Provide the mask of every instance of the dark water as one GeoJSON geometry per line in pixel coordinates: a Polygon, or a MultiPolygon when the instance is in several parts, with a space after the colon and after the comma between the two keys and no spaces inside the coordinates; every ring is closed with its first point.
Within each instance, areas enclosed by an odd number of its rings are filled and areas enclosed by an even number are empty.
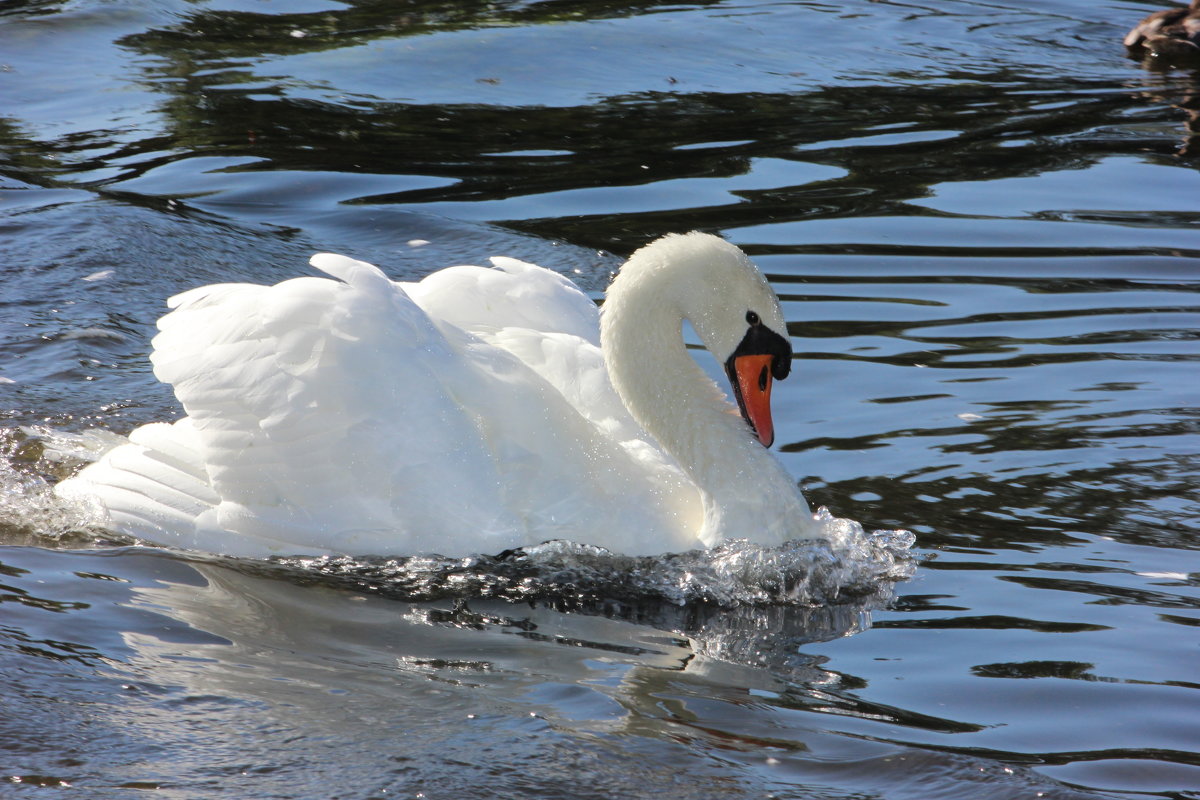
{"type": "MultiPolygon", "coordinates": [[[[1200,174],[1191,127],[1199,79],[1183,71],[1149,71],[1123,57],[1119,37],[1156,4],[1129,0],[641,3],[50,2],[0,4],[0,787],[0,796],[29,797],[67,784],[89,797],[389,798],[1200,798],[1200,300],[1200,174]],[[556,267],[598,293],[622,255],[661,232],[716,230],[752,253],[783,297],[798,362],[778,391],[777,449],[813,502],[870,527],[915,531],[916,574],[898,583],[881,578],[817,603],[683,605],[568,551],[529,602],[518,602],[521,564],[382,562],[254,564],[124,545],[53,503],[46,487],[78,466],[90,428],[120,432],[179,413],[145,362],[154,323],[170,293],[215,280],[275,281],[303,272],[310,252],[333,249],[382,264],[397,278],[504,253],[556,267]]],[[[717,593],[736,569],[717,555],[656,576],[690,574],[717,593]]]]}

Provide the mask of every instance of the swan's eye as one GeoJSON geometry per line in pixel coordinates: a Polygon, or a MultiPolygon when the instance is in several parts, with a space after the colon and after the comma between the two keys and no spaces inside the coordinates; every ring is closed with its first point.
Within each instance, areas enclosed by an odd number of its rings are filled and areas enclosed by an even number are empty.
{"type": "Polygon", "coordinates": [[[746,312],[746,322],[752,326],[758,326],[761,321],[759,315],[755,312],[751,310],[746,312]]]}

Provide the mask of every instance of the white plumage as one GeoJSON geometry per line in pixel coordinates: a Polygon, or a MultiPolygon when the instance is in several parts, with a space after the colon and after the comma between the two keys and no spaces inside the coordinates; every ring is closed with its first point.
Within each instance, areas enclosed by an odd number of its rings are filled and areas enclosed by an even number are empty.
{"type": "Polygon", "coordinates": [[[400,554],[489,552],[561,537],[636,555],[685,550],[733,537],[771,543],[815,533],[811,515],[794,482],[683,348],[680,323],[686,317],[721,363],[732,357],[746,333],[751,310],[767,333],[785,331],[777,300],[764,279],[737,248],[705,233],[664,237],[633,255],[609,291],[602,325],[595,303],[559,274],[511,259],[493,259],[494,268],[451,267],[415,283],[395,283],[373,266],[338,255],[314,255],[311,264],[334,278],[301,277],[272,286],[229,284],[200,287],[171,298],[151,355],[156,377],[172,385],[188,416],[173,424],[151,423],[58,488],[59,495],[96,501],[113,528],[158,542],[241,556],[298,553],[400,554]]]}

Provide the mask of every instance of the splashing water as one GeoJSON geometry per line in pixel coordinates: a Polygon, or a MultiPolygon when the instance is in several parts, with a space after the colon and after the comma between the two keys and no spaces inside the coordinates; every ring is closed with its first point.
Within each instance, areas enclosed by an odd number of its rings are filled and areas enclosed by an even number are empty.
{"type": "Polygon", "coordinates": [[[102,531],[95,525],[96,511],[83,504],[62,502],[53,495],[53,484],[77,469],[80,463],[91,459],[123,438],[101,430],[86,434],[52,435],[48,429],[24,427],[0,430],[0,544],[60,547],[96,547],[128,539],[102,531]]]}
{"type": "Polygon", "coordinates": [[[514,601],[540,601],[581,608],[618,604],[666,603],[677,607],[700,605],[721,607],[775,605],[808,606],[860,600],[914,574],[916,564],[910,552],[915,536],[904,530],[866,532],[856,521],[836,518],[824,507],[815,516],[825,529],[826,540],[796,540],[771,548],[734,539],[711,549],[655,556],[633,557],[561,539],[496,555],[453,559],[431,556],[395,558],[303,557],[276,559],[278,563],[350,581],[355,585],[412,600],[477,597],[494,597],[514,601]]]}
{"type": "Polygon", "coordinates": [[[798,650],[802,644],[856,634],[870,627],[871,611],[891,604],[895,583],[915,574],[914,535],[902,530],[866,532],[856,521],[835,518],[824,508],[816,514],[828,540],[795,540],[770,549],[741,540],[727,542],[715,548],[661,556],[631,557],[561,539],[496,555],[453,559],[431,556],[396,558],[295,557],[235,567],[289,573],[289,580],[322,582],[420,604],[454,600],[453,612],[421,610],[438,618],[428,623],[454,626],[522,628],[519,612],[480,615],[471,609],[477,599],[500,599],[519,609],[521,604],[620,619],[686,636],[691,654],[730,663],[765,667],[788,673],[811,668],[811,659],[798,650]]]}

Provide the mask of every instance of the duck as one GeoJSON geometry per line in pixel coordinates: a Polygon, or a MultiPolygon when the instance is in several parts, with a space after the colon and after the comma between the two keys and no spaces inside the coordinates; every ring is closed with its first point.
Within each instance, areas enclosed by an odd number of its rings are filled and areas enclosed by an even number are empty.
{"type": "Polygon", "coordinates": [[[1170,62],[1178,61],[1190,63],[1200,62],[1200,0],[1192,0],[1188,7],[1178,7],[1154,12],[1145,18],[1126,35],[1124,44],[1130,54],[1138,58],[1149,57],[1170,62]]]}
{"type": "Polygon", "coordinates": [[[415,282],[395,282],[374,264],[324,252],[309,261],[324,276],[298,276],[272,286],[238,283],[201,286],[172,297],[151,344],[154,375],[170,386],[186,414],[174,422],[153,422],[134,429],[125,441],[55,487],[59,498],[88,505],[99,525],[153,543],[246,558],[292,555],[470,556],[565,540],[638,557],[711,547],[735,538],[770,547],[823,534],[796,482],[769,448],[775,437],[770,402],[773,381],[788,377],[793,356],[780,303],[769,282],[740,248],[711,233],[666,234],[631,254],[608,286],[602,308],[575,284],[555,271],[507,257],[491,257],[491,266],[447,266],[415,282]],[[697,363],[683,341],[687,322],[730,382],[732,398],[697,363]]]}

